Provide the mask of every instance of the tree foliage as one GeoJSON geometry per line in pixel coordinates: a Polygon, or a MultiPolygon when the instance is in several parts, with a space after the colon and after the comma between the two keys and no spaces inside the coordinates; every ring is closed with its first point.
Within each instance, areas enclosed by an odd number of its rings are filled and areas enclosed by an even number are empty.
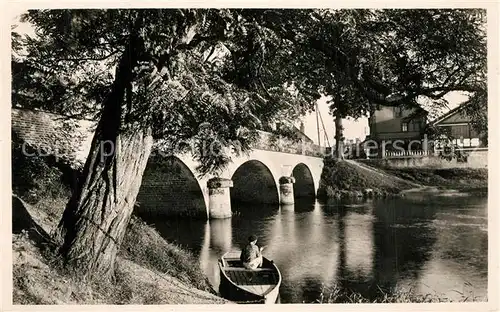
{"type": "Polygon", "coordinates": [[[13,104],[41,108],[75,116],[90,115],[98,119],[102,111],[102,105],[116,80],[115,71],[128,47],[133,44],[136,65],[128,78],[126,89],[128,121],[138,123],[144,128],[151,127],[155,138],[162,141],[162,148],[169,150],[195,146],[194,152],[201,162],[201,173],[213,172],[229,160],[220,153],[205,154],[200,148],[204,146],[229,146],[242,151],[247,150],[257,134],[253,131],[279,119],[293,120],[298,113],[312,103],[311,98],[291,94],[288,87],[292,81],[288,76],[274,76],[277,68],[269,54],[285,51],[275,46],[276,36],[263,30],[251,15],[245,17],[245,11],[215,10],[42,10],[29,12],[23,19],[34,25],[36,38],[27,37],[23,42],[26,52],[23,58],[15,58],[13,62],[13,104]],[[213,57],[213,50],[219,53],[213,57]]]}
{"type": "MultiPolygon", "coordinates": [[[[294,84],[301,93],[318,92],[331,98],[330,111],[337,120],[347,117],[358,118],[372,112],[380,105],[414,107],[417,115],[421,113],[422,98],[432,101],[432,105],[426,107],[431,113],[447,107],[444,96],[453,91],[469,92],[472,103],[485,103],[487,90],[485,11],[478,9],[373,10],[251,10],[263,26],[271,30],[282,39],[282,44],[290,54],[292,61],[287,63],[287,57],[282,58],[284,63],[279,64],[281,71],[294,78],[294,84]]],[[[487,127],[484,109],[475,111],[480,115],[476,128],[487,127]]],[[[340,132],[336,140],[343,138],[340,132]]],[[[337,131],[342,129],[340,123],[337,131]]]]}
{"type": "MultiPolygon", "coordinates": [[[[263,32],[252,16],[245,17],[242,10],[135,10],[47,10],[31,11],[23,18],[34,26],[36,37],[28,37],[15,47],[15,55],[25,51],[23,56],[13,56],[13,104],[22,106],[37,107],[72,115],[90,114],[99,120],[82,177],[69,202],[57,230],[56,237],[61,243],[60,252],[65,263],[83,275],[109,277],[113,273],[116,254],[124,234],[141,182],[143,172],[150,152],[151,138],[155,138],[162,149],[173,152],[181,152],[193,147],[193,156],[201,161],[200,173],[215,172],[229,162],[227,148],[248,150],[257,130],[274,119],[279,111],[288,110],[297,103],[309,103],[289,90],[290,81],[286,76],[266,80],[264,68],[273,62],[266,55],[270,35],[263,32]],[[213,58],[214,49],[221,45],[229,52],[213,58]]],[[[14,43],[20,42],[20,38],[13,34],[14,43]]]]}
{"type": "Polygon", "coordinates": [[[209,116],[221,116],[212,129],[223,129],[228,140],[236,141],[235,130],[240,126],[226,127],[226,121],[231,120],[245,128],[252,128],[286,118],[290,120],[314,108],[311,104],[323,94],[332,98],[331,114],[357,118],[366,115],[378,105],[395,105],[418,106],[417,97],[426,97],[434,101],[430,109],[440,109],[448,103],[440,100],[450,91],[469,91],[474,102],[486,101],[486,50],[485,11],[476,9],[376,10],[320,10],[242,9],[236,10],[68,10],[34,11],[24,18],[35,26],[38,39],[30,38],[25,42],[31,62],[14,62],[15,84],[13,102],[28,106],[47,107],[72,114],[91,109],[97,112],[113,78],[113,71],[135,26],[141,42],[141,62],[150,62],[150,68],[143,70],[163,81],[164,95],[160,88],[143,99],[144,105],[135,110],[150,123],[159,123],[157,137],[179,138],[183,140],[194,136],[194,132],[209,116]],[[215,109],[212,113],[191,116],[191,112],[204,112],[208,107],[215,109]],[[242,118],[236,120],[231,112],[240,112],[242,118]],[[188,43],[184,42],[187,31],[193,39],[188,43]],[[160,115],[167,110],[168,117],[160,115]]]}

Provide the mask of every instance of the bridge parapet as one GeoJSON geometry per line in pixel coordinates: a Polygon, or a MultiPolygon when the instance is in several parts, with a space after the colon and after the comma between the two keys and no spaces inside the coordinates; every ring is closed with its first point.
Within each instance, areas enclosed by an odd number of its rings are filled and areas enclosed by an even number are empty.
{"type": "MultiPolygon", "coordinates": [[[[63,159],[68,161],[72,166],[81,167],[84,163],[88,154],[92,140],[95,125],[95,121],[77,119],[48,112],[33,110],[16,108],[12,108],[11,113],[12,125],[12,129],[15,133],[20,135],[20,139],[36,147],[44,147],[44,154],[54,154],[63,159]]],[[[294,141],[278,135],[263,131],[259,131],[259,138],[253,146],[253,149],[299,155],[318,157],[322,158],[325,154],[325,148],[312,143],[301,141],[294,141]]]]}
{"type": "Polygon", "coordinates": [[[253,146],[255,149],[285,153],[309,156],[318,157],[323,157],[326,152],[326,148],[315,144],[302,141],[294,141],[290,139],[271,133],[263,131],[258,131],[260,135],[259,139],[253,146]]]}

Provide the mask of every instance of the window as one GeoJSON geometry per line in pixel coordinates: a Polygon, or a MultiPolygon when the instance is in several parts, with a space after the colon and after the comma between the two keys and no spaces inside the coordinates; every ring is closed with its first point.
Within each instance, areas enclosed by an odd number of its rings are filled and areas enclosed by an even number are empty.
{"type": "Polygon", "coordinates": [[[470,130],[468,125],[454,125],[452,126],[451,127],[451,136],[459,138],[460,137],[469,137],[469,130],[470,130]]]}
{"type": "Polygon", "coordinates": [[[408,123],[402,123],[401,126],[402,132],[407,132],[408,130],[408,123]]]}
{"type": "Polygon", "coordinates": [[[409,127],[409,131],[413,131],[417,132],[420,131],[420,121],[418,120],[413,120],[411,121],[410,122],[409,127]]]}
{"type": "Polygon", "coordinates": [[[401,107],[393,107],[393,113],[395,118],[398,118],[402,116],[402,111],[401,107]]]}

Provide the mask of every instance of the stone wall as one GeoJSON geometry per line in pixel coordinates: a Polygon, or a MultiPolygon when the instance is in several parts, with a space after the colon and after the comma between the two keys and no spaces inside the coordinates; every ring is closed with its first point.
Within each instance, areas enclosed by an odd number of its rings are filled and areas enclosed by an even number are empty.
{"type": "Polygon", "coordinates": [[[458,162],[456,158],[448,160],[435,155],[421,156],[400,157],[377,159],[359,159],[360,162],[371,163],[375,162],[382,165],[397,168],[413,167],[430,168],[488,168],[488,149],[475,149],[477,150],[467,151],[468,156],[466,162],[458,162]]]}

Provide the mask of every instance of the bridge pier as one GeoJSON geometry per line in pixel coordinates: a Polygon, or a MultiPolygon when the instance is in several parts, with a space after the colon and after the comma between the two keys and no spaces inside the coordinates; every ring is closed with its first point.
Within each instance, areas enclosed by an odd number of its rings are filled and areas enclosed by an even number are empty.
{"type": "Polygon", "coordinates": [[[282,176],[279,180],[280,188],[279,186],[280,194],[280,204],[285,205],[295,204],[294,203],[294,197],[293,184],[295,183],[295,179],[294,177],[286,176],[282,176]]]}
{"type": "Polygon", "coordinates": [[[209,219],[216,219],[229,218],[232,216],[230,194],[230,189],[228,189],[234,185],[231,179],[217,178],[213,178],[208,180],[207,184],[209,191],[209,219]]]}

